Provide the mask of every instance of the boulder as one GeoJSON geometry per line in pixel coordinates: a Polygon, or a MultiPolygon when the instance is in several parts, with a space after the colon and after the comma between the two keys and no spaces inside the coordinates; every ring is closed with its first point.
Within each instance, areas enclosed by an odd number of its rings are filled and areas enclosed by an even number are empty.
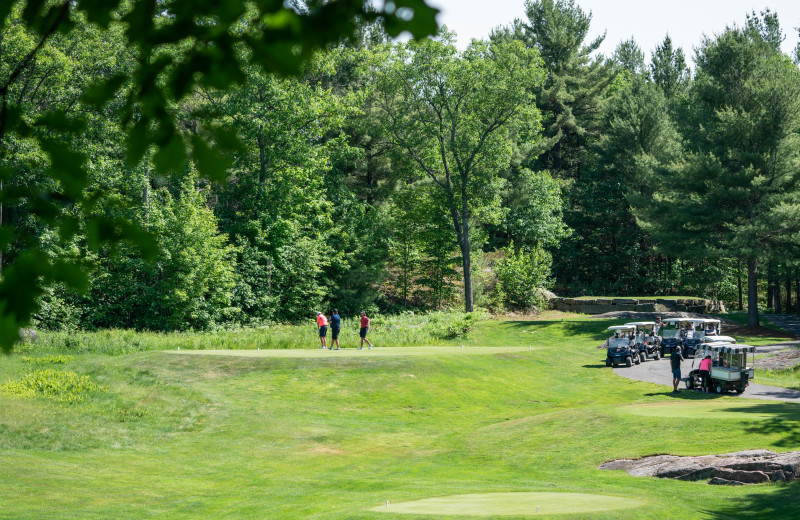
{"type": "Polygon", "coordinates": [[[709,484],[728,485],[757,484],[762,483],[787,481],[800,478],[800,451],[777,453],[767,450],[750,450],[736,453],[690,457],[683,457],[671,455],[659,455],[633,460],[626,459],[608,462],[600,466],[601,469],[623,470],[633,476],[651,476],[689,481],[708,480],[709,484]]]}
{"type": "Polygon", "coordinates": [[[617,305],[622,304],[631,304],[635,305],[635,304],[639,303],[639,301],[635,299],[620,298],[616,298],[611,300],[613,304],[617,305]]]}
{"type": "Polygon", "coordinates": [[[31,329],[24,328],[20,328],[18,332],[21,341],[25,342],[26,341],[34,341],[39,337],[35,330],[31,329]]]}
{"type": "Polygon", "coordinates": [[[654,303],[647,303],[641,304],[641,303],[635,306],[636,313],[637,312],[656,312],[656,308],[654,303]]]}
{"type": "Polygon", "coordinates": [[[618,304],[613,306],[616,311],[628,311],[632,312],[636,311],[636,305],[634,304],[618,304]]]}
{"type": "Polygon", "coordinates": [[[687,311],[687,306],[684,304],[678,303],[673,307],[673,311],[676,312],[683,312],[687,311]]]}

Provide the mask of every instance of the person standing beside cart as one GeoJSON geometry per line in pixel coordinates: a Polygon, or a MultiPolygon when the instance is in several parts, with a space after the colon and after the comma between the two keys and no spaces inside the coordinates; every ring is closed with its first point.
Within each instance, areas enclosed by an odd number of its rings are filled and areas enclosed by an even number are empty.
{"type": "Polygon", "coordinates": [[[676,346],[672,352],[670,357],[671,367],[673,378],[673,393],[677,393],[681,391],[677,389],[681,379],[681,363],[684,359],[682,355],[680,346],[676,346]]]}
{"type": "Polygon", "coordinates": [[[701,387],[703,392],[708,393],[710,385],[710,373],[712,362],[710,355],[706,355],[701,361],[699,365],[699,374],[701,378],[701,387]]]}

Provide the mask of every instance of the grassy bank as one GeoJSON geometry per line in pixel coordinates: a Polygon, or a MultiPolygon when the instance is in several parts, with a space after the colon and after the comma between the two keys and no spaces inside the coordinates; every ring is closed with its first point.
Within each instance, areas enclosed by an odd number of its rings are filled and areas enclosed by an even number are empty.
{"type": "MultiPolygon", "coordinates": [[[[795,515],[798,484],[732,487],[630,476],[622,472],[597,469],[606,460],[662,453],[693,455],[759,448],[798,449],[800,405],[742,408],[728,414],[708,415],[708,407],[740,403],[735,397],[713,399],[684,391],[675,398],[666,387],[619,378],[602,365],[603,352],[594,349],[604,338],[604,328],[616,322],[552,313],[537,321],[480,321],[467,338],[439,339],[440,344],[495,348],[497,353],[462,355],[457,351],[413,356],[379,356],[363,350],[363,356],[298,358],[210,356],[143,351],[125,354],[116,349],[57,350],[54,344],[5,357],[0,364],[0,383],[21,380],[26,373],[47,368],[86,377],[94,386],[81,389],[82,399],[66,403],[47,397],[0,395],[0,518],[90,519],[94,518],[413,519],[442,518],[418,513],[399,514],[384,505],[445,496],[495,492],[532,492],[535,500],[559,500],[559,496],[604,495],[604,504],[631,501],[628,509],[570,512],[552,518],[632,519],[652,518],[789,518],[795,515]],[[634,407],[680,407],[677,413],[641,414],[634,407]],[[522,347],[516,353],[496,347],[522,347]]],[[[287,338],[303,338],[287,345],[314,347],[313,331],[289,330],[287,338]]],[[[381,341],[376,327],[375,344],[389,344],[390,333],[381,341]]],[[[532,511],[502,518],[536,517],[532,511]]]]}

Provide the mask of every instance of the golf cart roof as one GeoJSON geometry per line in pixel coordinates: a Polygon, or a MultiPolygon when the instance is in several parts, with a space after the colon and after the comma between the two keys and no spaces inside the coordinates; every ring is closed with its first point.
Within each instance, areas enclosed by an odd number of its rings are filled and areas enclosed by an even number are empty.
{"type": "Polygon", "coordinates": [[[722,343],[724,344],[706,344],[706,349],[713,352],[726,353],[732,353],[736,354],[743,353],[756,353],[756,347],[748,345],[740,344],[736,344],[738,345],[727,343],[728,344],[722,343]]]}
{"type": "Polygon", "coordinates": [[[689,318],[670,318],[662,320],[665,323],[672,324],[681,323],[685,323],[691,321],[691,319],[689,318]]]}
{"type": "Polygon", "coordinates": [[[699,318],[693,318],[686,320],[696,324],[702,323],[703,324],[720,323],[720,319],[699,318]]]}
{"type": "Polygon", "coordinates": [[[610,326],[607,330],[611,330],[615,331],[620,330],[625,330],[627,331],[632,330],[635,328],[632,326],[627,324],[625,325],[610,326]]]}
{"type": "Polygon", "coordinates": [[[706,336],[704,339],[706,343],[736,343],[735,339],[729,336],[706,336]]]}
{"type": "Polygon", "coordinates": [[[655,325],[655,322],[651,321],[644,321],[640,322],[631,322],[624,324],[627,326],[634,326],[638,327],[653,326],[655,325]]]}

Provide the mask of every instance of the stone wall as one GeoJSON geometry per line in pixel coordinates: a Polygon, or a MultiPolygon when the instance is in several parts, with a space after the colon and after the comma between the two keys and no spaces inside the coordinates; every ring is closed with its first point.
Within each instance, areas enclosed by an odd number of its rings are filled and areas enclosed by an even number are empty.
{"type": "Polygon", "coordinates": [[[605,298],[592,299],[552,298],[548,301],[550,308],[567,312],[589,314],[593,315],[619,311],[648,312],[674,312],[713,313],[725,312],[724,303],[701,299],[655,299],[643,300],[624,298],[603,299],[605,298]]]}

